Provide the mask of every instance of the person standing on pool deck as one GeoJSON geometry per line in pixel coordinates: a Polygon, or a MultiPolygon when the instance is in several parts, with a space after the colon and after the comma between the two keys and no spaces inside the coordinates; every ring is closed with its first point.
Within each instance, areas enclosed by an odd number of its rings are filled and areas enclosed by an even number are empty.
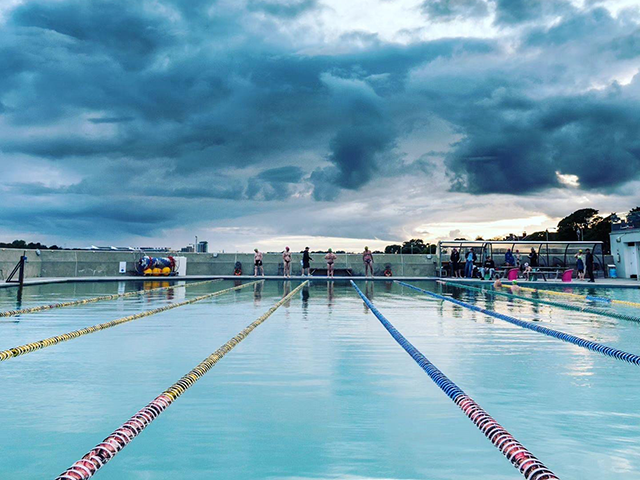
{"type": "Polygon", "coordinates": [[[584,280],[584,262],[582,250],[578,250],[580,251],[575,255],[576,261],[577,278],[580,280],[584,280]]]}
{"type": "Polygon", "coordinates": [[[468,278],[472,278],[473,274],[474,261],[475,255],[473,248],[471,248],[468,252],[466,256],[465,269],[465,277],[468,278]]]}
{"type": "Polygon", "coordinates": [[[303,253],[302,266],[302,276],[305,276],[305,272],[306,272],[306,276],[310,276],[309,271],[310,273],[310,262],[312,259],[309,254],[309,247],[307,246],[304,251],[303,253]]]}
{"type": "Polygon", "coordinates": [[[327,256],[326,254],[325,259],[327,263],[327,276],[333,278],[334,276],[334,263],[337,258],[337,255],[333,253],[331,248],[329,248],[328,251],[327,256]]]}
{"type": "Polygon", "coordinates": [[[590,249],[586,249],[586,254],[585,261],[587,274],[589,278],[589,282],[593,283],[595,282],[594,275],[594,260],[593,255],[590,249]]]}
{"type": "Polygon", "coordinates": [[[365,246],[365,249],[363,253],[363,261],[365,268],[365,277],[368,276],[369,271],[370,272],[372,279],[374,275],[373,270],[373,262],[374,264],[373,256],[372,252],[369,250],[368,246],[365,246]]]}
{"type": "Polygon", "coordinates": [[[284,251],[282,255],[284,266],[284,277],[286,278],[290,278],[291,264],[292,254],[291,256],[290,248],[287,246],[284,251]]]}
{"type": "Polygon", "coordinates": [[[254,276],[258,276],[258,271],[260,271],[260,275],[264,277],[263,260],[263,253],[261,252],[256,248],[255,250],[254,248],[254,276]]]}
{"type": "Polygon", "coordinates": [[[460,254],[458,250],[454,247],[451,254],[450,258],[451,270],[451,277],[459,277],[459,270],[460,254]]]}

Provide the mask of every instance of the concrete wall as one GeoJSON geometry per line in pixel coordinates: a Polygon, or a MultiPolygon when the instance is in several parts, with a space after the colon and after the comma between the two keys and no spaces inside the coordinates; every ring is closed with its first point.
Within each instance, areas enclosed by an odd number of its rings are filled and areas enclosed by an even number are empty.
{"type": "MultiPolygon", "coordinates": [[[[38,277],[89,277],[118,276],[119,261],[127,262],[127,272],[133,272],[135,264],[142,255],[134,252],[89,251],[73,250],[43,250],[38,257],[35,250],[26,250],[28,259],[25,276],[29,278],[38,277]]],[[[232,275],[236,260],[242,263],[243,274],[253,274],[253,254],[178,253],[173,255],[187,257],[187,275],[232,275]]],[[[382,275],[386,266],[390,265],[394,276],[435,276],[437,255],[388,255],[380,254],[374,256],[375,275],[382,275]]],[[[19,260],[23,250],[11,249],[0,249],[0,281],[5,279],[19,260]]],[[[355,276],[364,275],[364,267],[361,255],[351,255],[339,254],[335,266],[336,270],[350,268],[355,276]]],[[[282,259],[280,254],[264,254],[264,269],[266,275],[278,275],[282,273],[282,259]]],[[[312,254],[311,268],[326,268],[323,254],[312,254]]],[[[292,261],[292,274],[296,275],[301,273],[301,254],[294,254],[292,261]]]]}

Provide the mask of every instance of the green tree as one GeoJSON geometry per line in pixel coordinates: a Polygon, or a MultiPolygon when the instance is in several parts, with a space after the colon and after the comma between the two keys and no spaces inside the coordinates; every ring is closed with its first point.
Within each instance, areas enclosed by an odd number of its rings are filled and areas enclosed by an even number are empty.
{"type": "Polygon", "coordinates": [[[411,239],[411,240],[404,242],[402,246],[402,250],[401,250],[403,254],[421,254],[426,253],[426,246],[422,239],[411,239]]]}
{"type": "Polygon", "coordinates": [[[578,240],[578,231],[582,232],[583,238],[585,238],[588,231],[597,223],[602,219],[598,215],[598,210],[591,208],[584,208],[576,211],[561,220],[558,224],[557,231],[558,235],[557,236],[558,240],[578,240]]]}
{"type": "Polygon", "coordinates": [[[609,216],[604,218],[598,217],[591,225],[584,235],[584,240],[603,241],[603,248],[605,253],[610,253],[610,243],[611,221],[612,215],[609,216]]]}
{"type": "Polygon", "coordinates": [[[398,254],[402,251],[402,246],[397,244],[393,244],[385,247],[385,251],[383,251],[387,254],[398,254]]]}

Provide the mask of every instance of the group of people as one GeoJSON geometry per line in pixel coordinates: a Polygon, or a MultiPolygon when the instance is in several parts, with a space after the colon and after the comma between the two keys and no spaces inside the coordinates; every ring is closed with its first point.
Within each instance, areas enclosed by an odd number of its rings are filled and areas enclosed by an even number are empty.
{"type": "MultiPolygon", "coordinates": [[[[362,254],[363,263],[365,270],[365,276],[374,276],[373,268],[374,264],[373,252],[366,245],[362,254]]],[[[291,278],[291,271],[292,253],[288,245],[282,253],[283,265],[283,273],[285,278],[291,278]]],[[[263,253],[256,248],[254,251],[254,276],[264,276],[263,257],[263,253]]],[[[337,256],[330,247],[324,257],[327,267],[327,277],[334,278],[334,266],[337,256]]],[[[313,259],[310,255],[310,248],[306,246],[303,252],[301,263],[302,269],[302,276],[310,276],[310,264],[313,259]]]]}
{"type": "Polygon", "coordinates": [[[583,280],[585,279],[585,266],[586,268],[586,273],[588,276],[591,283],[595,282],[594,273],[594,258],[593,254],[590,249],[587,248],[585,253],[581,250],[575,255],[576,261],[577,278],[583,280]]]}
{"type": "MultiPolygon", "coordinates": [[[[461,253],[457,248],[453,248],[450,258],[450,273],[451,277],[460,278],[473,278],[475,277],[484,278],[487,273],[489,278],[493,278],[496,271],[496,266],[494,261],[491,256],[487,256],[484,262],[480,267],[476,266],[477,258],[474,248],[470,248],[464,256],[464,264],[461,260],[461,253]]],[[[507,268],[518,268],[524,277],[528,280],[535,269],[539,267],[539,254],[532,248],[528,255],[528,261],[523,261],[522,255],[517,249],[513,253],[511,249],[506,250],[504,265],[507,268]]],[[[586,249],[586,254],[581,250],[575,255],[576,261],[577,279],[585,280],[585,269],[589,278],[589,282],[594,282],[594,258],[590,249],[586,249]]]]}

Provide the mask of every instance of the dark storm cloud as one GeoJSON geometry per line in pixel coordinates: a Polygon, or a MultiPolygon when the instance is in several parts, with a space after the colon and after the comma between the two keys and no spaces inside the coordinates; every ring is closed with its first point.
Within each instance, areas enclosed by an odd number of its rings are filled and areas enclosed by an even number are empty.
{"type": "Polygon", "coordinates": [[[318,8],[318,4],[317,0],[301,0],[289,2],[283,2],[268,0],[249,0],[248,7],[249,11],[258,11],[281,17],[293,18],[318,8]]]}
{"type": "MultiPolygon", "coordinates": [[[[544,84],[548,77],[558,79],[557,64],[543,64],[541,58],[539,70],[535,71],[530,67],[514,69],[507,65],[501,65],[477,75],[467,84],[459,77],[433,75],[424,81],[438,87],[436,107],[464,136],[445,157],[454,190],[476,193],[527,193],[561,185],[559,175],[577,175],[582,188],[609,191],[640,175],[640,99],[637,94],[640,80],[637,76],[630,86],[621,87],[615,84],[603,91],[590,91],[575,94],[553,93],[553,88],[544,98],[536,98],[531,87],[544,84]],[[455,103],[463,103],[467,108],[455,109],[455,103]]],[[[585,13],[575,13],[548,30],[539,29],[530,34],[522,48],[546,46],[543,56],[555,55],[555,48],[573,49],[584,54],[609,58],[619,54],[612,46],[638,27],[613,18],[601,8],[585,13]]],[[[433,97],[436,93],[429,87],[425,93],[433,97]]]]}
{"type": "Polygon", "coordinates": [[[432,20],[449,22],[454,20],[475,19],[487,17],[492,8],[495,12],[494,24],[504,26],[512,26],[536,21],[551,16],[570,12],[574,8],[569,1],[563,0],[425,0],[421,6],[422,11],[432,20]]]}
{"type": "Polygon", "coordinates": [[[546,17],[567,13],[573,10],[571,2],[563,0],[495,0],[495,4],[496,14],[495,23],[505,25],[514,25],[534,21],[546,17]]]}
{"type": "Polygon", "coordinates": [[[489,12],[488,4],[486,0],[427,0],[422,3],[422,11],[431,18],[437,21],[451,21],[460,18],[474,18],[487,16],[489,12]]]}
{"type": "MultiPolygon", "coordinates": [[[[501,39],[447,38],[401,45],[384,41],[374,32],[346,32],[332,45],[291,44],[290,33],[324,7],[318,0],[249,0],[229,6],[229,2],[161,0],[153,4],[125,1],[29,0],[4,13],[7,22],[0,30],[0,154],[4,163],[26,158],[46,161],[55,169],[74,172],[80,179],[60,184],[35,176],[4,186],[23,203],[17,211],[28,216],[32,200],[54,202],[50,210],[34,205],[34,222],[60,218],[67,207],[77,213],[76,223],[105,216],[104,230],[121,228],[140,234],[179,217],[179,210],[202,200],[207,206],[189,210],[185,223],[201,217],[252,214],[262,202],[303,198],[339,202],[341,195],[362,192],[377,179],[403,175],[408,167],[425,176],[436,164],[427,155],[432,149],[442,150],[447,145],[425,145],[414,166],[406,166],[401,144],[426,119],[437,119],[448,126],[457,140],[444,156],[453,188],[476,193],[525,193],[560,185],[557,173],[577,175],[583,188],[613,189],[640,175],[638,164],[638,80],[627,86],[606,84],[602,91],[594,91],[591,84],[604,82],[603,65],[611,69],[637,58],[640,32],[635,19],[621,15],[615,18],[602,8],[579,9],[564,1],[440,0],[422,4],[427,18],[438,22],[481,17],[494,13],[499,32],[509,32],[508,48],[501,39]],[[139,222],[125,205],[134,205],[149,221],[139,222]],[[130,203],[114,201],[124,194],[130,203]],[[221,212],[218,204],[233,205],[221,212]]],[[[5,211],[0,218],[9,223],[16,221],[5,211]]]]}
{"type": "Polygon", "coordinates": [[[587,189],[610,189],[640,176],[640,104],[637,99],[628,99],[624,93],[612,91],[608,93],[553,97],[539,102],[532,102],[524,95],[516,110],[512,102],[500,102],[467,111],[458,121],[464,129],[466,135],[447,156],[447,164],[456,190],[478,193],[526,193],[560,185],[557,173],[577,175],[582,186],[587,189]]]}

